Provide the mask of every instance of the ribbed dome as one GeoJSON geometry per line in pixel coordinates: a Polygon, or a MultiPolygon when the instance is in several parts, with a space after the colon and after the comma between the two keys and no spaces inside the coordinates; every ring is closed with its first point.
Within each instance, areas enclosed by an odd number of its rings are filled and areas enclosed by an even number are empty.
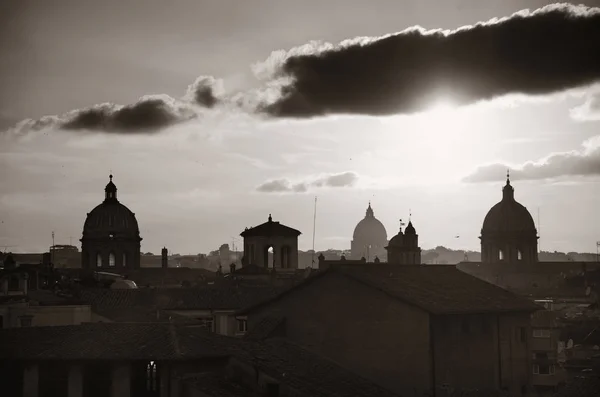
{"type": "Polygon", "coordinates": [[[404,237],[402,231],[398,231],[400,232],[392,238],[389,242],[388,247],[401,247],[404,245],[403,238],[404,237]]]}
{"type": "Polygon", "coordinates": [[[353,239],[356,241],[372,241],[376,243],[383,241],[387,241],[387,233],[383,224],[376,218],[375,219],[373,211],[369,203],[369,205],[366,212],[366,216],[359,222],[355,228],[353,235],[353,239]]]}
{"type": "Polygon", "coordinates": [[[83,233],[84,237],[108,237],[112,235],[112,237],[139,237],[139,229],[137,221],[134,214],[124,205],[119,202],[116,195],[117,189],[112,180],[112,174],[110,180],[105,189],[105,200],[91,211],[87,216],[84,225],[83,233]]]}
{"type": "Polygon", "coordinates": [[[519,203],[514,198],[514,190],[510,183],[509,179],[503,189],[503,199],[489,210],[484,220],[482,228],[482,234],[489,233],[522,233],[524,232],[537,233],[534,221],[526,207],[519,203]]]}
{"type": "Polygon", "coordinates": [[[84,235],[92,233],[102,233],[107,234],[111,233],[115,235],[128,235],[139,234],[139,229],[137,221],[134,214],[124,205],[118,202],[105,202],[95,207],[88,215],[85,222],[83,231],[84,235]]]}

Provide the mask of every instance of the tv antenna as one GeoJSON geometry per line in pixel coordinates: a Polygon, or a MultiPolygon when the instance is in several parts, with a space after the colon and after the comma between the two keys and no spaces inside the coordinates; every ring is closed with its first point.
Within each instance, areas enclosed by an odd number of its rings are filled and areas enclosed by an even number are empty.
{"type": "Polygon", "coordinates": [[[312,246],[312,250],[311,267],[314,267],[315,263],[315,242],[316,226],[317,206],[317,196],[315,196],[314,205],[313,227],[312,246]]]}

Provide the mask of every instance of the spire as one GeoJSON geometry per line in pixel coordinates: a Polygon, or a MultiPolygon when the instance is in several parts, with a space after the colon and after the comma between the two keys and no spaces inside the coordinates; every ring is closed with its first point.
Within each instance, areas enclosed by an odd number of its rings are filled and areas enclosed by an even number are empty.
{"type": "Polygon", "coordinates": [[[507,170],[507,177],[506,184],[503,189],[503,201],[508,200],[514,200],[514,188],[511,186],[510,181],[510,170],[507,170]]]}
{"type": "Polygon", "coordinates": [[[374,213],[371,207],[371,204],[369,200],[369,202],[368,207],[366,211],[366,217],[374,217],[374,213]]]}
{"type": "Polygon", "coordinates": [[[269,213],[268,222],[272,222],[272,218],[271,213],[270,215],[269,213]]]}
{"type": "Polygon", "coordinates": [[[105,190],[105,201],[117,201],[117,190],[116,185],[112,182],[113,177],[112,172],[109,176],[109,183],[106,185],[105,190]]]}
{"type": "Polygon", "coordinates": [[[409,222],[405,230],[405,234],[410,235],[415,235],[416,233],[416,231],[411,221],[409,219],[409,222]]]}

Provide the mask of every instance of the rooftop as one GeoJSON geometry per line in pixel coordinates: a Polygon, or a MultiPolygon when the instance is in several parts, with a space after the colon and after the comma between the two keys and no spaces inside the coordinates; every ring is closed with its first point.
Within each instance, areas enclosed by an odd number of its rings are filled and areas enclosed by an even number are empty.
{"type": "Polygon", "coordinates": [[[0,330],[0,359],[17,360],[117,360],[121,359],[132,360],[140,359],[157,360],[172,360],[188,358],[198,358],[223,356],[226,348],[224,337],[209,333],[197,327],[187,327],[170,324],[148,323],[88,323],[80,325],[64,326],[13,328],[0,330]]]}
{"type": "MultiPolygon", "coordinates": [[[[538,305],[501,288],[458,270],[455,266],[445,265],[405,265],[374,264],[366,266],[339,266],[320,271],[293,287],[271,298],[261,302],[253,307],[268,303],[326,274],[338,274],[350,278],[389,295],[394,298],[404,301],[433,314],[455,314],[501,312],[531,312],[541,309],[538,305]]],[[[240,311],[240,314],[253,310],[251,306],[244,310],[240,311]]]]}

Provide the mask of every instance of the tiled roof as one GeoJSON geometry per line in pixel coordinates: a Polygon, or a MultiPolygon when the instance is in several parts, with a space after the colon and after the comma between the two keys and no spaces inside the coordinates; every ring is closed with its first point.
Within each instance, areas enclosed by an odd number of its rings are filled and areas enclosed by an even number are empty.
{"type": "Polygon", "coordinates": [[[267,341],[257,342],[246,342],[240,344],[240,350],[235,354],[239,359],[256,367],[262,372],[276,379],[281,383],[300,392],[302,396],[319,397],[341,396],[364,397],[391,397],[396,395],[372,382],[344,369],[330,360],[326,359],[283,339],[272,339],[267,341]]]}
{"type": "Polygon", "coordinates": [[[297,230],[290,227],[284,225],[278,222],[269,220],[269,221],[257,226],[249,228],[244,231],[239,235],[243,237],[260,236],[266,236],[264,237],[274,236],[297,237],[302,233],[297,230]]]}
{"type": "Polygon", "coordinates": [[[251,340],[262,340],[272,336],[278,328],[285,326],[285,318],[278,316],[266,316],[260,320],[257,324],[246,333],[245,338],[251,340]]]}
{"type": "Polygon", "coordinates": [[[501,288],[458,270],[455,266],[445,265],[407,265],[369,264],[364,266],[341,266],[328,269],[319,272],[293,287],[270,299],[265,300],[254,306],[241,310],[239,314],[250,312],[253,308],[278,298],[326,274],[336,273],[344,275],[389,295],[394,298],[402,300],[433,314],[449,314],[499,312],[513,312],[517,311],[532,312],[542,308],[529,300],[518,296],[501,288]]]}
{"type": "Polygon", "coordinates": [[[596,397],[599,395],[600,387],[600,376],[592,376],[594,377],[579,378],[575,378],[559,391],[552,396],[554,397],[596,397]]]}
{"type": "Polygon", "coordinates": [[[132,308],[142,308],[172,310],[180,310],[193,309],[197,310],[208,309],[228,309],[232,310],[239,309],[281,292],[283,288],[278,288],[267,286],[204,286],[206,287],[183,288],[150,288],[128,289],[82,289],[79,294],[81,301],[91,304],[94,309],[101,310],[132,308]]]}
{"type": "Polygon", "coordinates": [[[441,265],[421,265],[413,266],[391,265],[374,265],[369,267],[360,267],[347,268],[342,271],[355,279],[412,304],[434,314],[450,314],[488,312],[535,311],[541,308],[529,300],[518,296],[501,288],[460,271],[455,266],[441,265]]]}
{"type": "Polygon", "coordinates": [[[208,372],[187,377],[184,382],[194,389],[199,391],[209,397],[238,397],[242,396],[251,397],[259,397],[263,395],[233,381],[220,373],[208,372]]]}
{"type": "Polygon", "coordinates": [[[131,360],[139,359],[158,360],[169,360],[189,358],[216,357],[227,355],[227,343],[221,336],[209,333],[197,327],[187,327],[170,324],[144,323],[87,323],[82,325],[66,326],[15,328],[0,330],[0,359],[45,360],[49,359],[72,360],[84,360],[99,359],[116,360],[120,359],[131,360]]]}

